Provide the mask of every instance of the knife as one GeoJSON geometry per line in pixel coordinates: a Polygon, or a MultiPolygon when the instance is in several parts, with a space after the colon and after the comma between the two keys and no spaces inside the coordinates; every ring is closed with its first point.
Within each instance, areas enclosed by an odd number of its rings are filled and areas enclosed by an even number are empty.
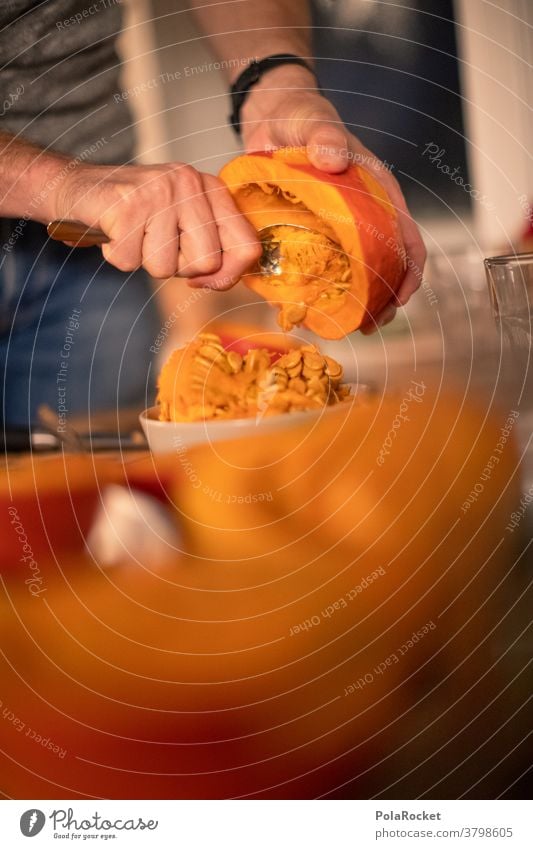
{"type": "Polygon", "coordinates": [[[5,428],[0,431],[0,451],[14,453],[30,452],[35,453],[51,452],[63,449],[80,452],[89,452],[147,450],[147,444],[141,432],[137,431],[122,435],[116,433],[101,431],[77,434],[77,444],[68,443],[57,434],[45,429],[37,427],[28,428],[5,428]]]}
{"type": "Polygon", "coordinates": [[[54,240],[73,244],[77,247],[87,247],[105,244],[110,241],[108,237],[103,231],[98,228],[91,228],[82,222],[73,220],[53,220],[47,226],[47,232],[50,238],[54,240]]]}

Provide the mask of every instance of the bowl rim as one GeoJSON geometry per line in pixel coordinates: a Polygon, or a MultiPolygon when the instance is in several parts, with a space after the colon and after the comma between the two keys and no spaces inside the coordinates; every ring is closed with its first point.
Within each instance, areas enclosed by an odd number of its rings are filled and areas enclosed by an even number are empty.
{"type": "MultiPolygon", "coordinates": [[[[149,423],[149,427],[167,428],[169,425],[175,428],[177,427],[185,429],[197,429],[199,425],[205,428],[216,428],[223,425],[231,427],[243,427],[249,425],[253,425],[257,426],[258,422],[256,417],[252,416],[237,418],[225,418],[218,419],[200,420],[192,422],[186,422],[162,421],[154,417],[155,413],[159,408],[157,404],[145,409],[138,415],[141,422],[149,423]]],[[[340,409],[337,404],[316,409],[294,411],[290,413],[281,412],[261,418],[261,422],[271,423],[282,419],[291,421],[323,412],[328,412],[335,409],[340,409]]]]}
{"type": "MultiPolygon", "coordinates": [[[[149,423],[149,427],[167,428],[169,426],[193,430],[201,426],[205,428],[216,428],[223,425],[231,427],[242,427],[253,424],[257,426],[257,418],[252,416],[236,418],[201,420],[190,422],[174,422],[162,421],[154,417],[159,408],[157,404],[143,410],[139,415],[140,424],[149,423]]],[[[357,397],[357,391],[353,391],[339,404],[334,404],[315,409],[293,411],[289,413],[282,412],[263,417],[260,422],[271,423],[282,420],[290,421],[299,420],[319,414],[326,414],[341,409],[345,409],[347,404],[353,404],[357,397]]],[[[371,385],[363,382],[356,383],[346,382],[352,390],[357,388],[365,393],[373,391],[371,385]]]]}

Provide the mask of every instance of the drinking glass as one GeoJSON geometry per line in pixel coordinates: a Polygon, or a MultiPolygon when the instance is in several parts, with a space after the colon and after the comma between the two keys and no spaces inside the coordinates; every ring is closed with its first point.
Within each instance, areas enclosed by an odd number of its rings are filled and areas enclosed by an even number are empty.
{"type": "Polygon", "coordinates": [[[533,300],[533,252],[488,258],[484,261],[494,317],[502,333],[504,341],[509,345],[513,357],[527,370],[522,377],[527,378],[527,373],[531,371],[533,300]]]}
{"type": "MultiPolygon", "coordinates": [[[[511,406],[519,412],[516,428],[521,458],[522,486],[529,505],[533,500],[533,252],[488,258],[484,261],[493,314],[502,341],[502,376],[511,406]]],[[[529,512],[530,528],[533,516],[530,508],[529,512]]]]}

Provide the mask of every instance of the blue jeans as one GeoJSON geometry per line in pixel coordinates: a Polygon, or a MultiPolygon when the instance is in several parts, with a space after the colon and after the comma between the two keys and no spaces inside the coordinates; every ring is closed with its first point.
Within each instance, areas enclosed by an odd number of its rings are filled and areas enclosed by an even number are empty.
{"type": "Polygon", "coordinates": [[[37,407],[45,403],[65,421],[70,414],[87,415],[126,406],[138,406],[139,410],[154,403],[155,390],[154,356],[150,351],[161,325],[148,276],[141,270],[127,275],[104,261],[99,248],[73,249],[48,239],[45,227],[34,222],[0,219],[0,361],[2,369],[3,418],[6,426],[24,426],[37,421],[37,407]]]}

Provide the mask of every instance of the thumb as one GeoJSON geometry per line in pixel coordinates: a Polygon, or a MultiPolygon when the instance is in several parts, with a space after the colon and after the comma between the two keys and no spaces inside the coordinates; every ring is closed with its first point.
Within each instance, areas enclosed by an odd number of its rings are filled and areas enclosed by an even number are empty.
{"type": "Polygon", "coordinates": [[[331,173],[339,173],[345,171],[349,165],[348,150],[348,139],[344,129],[330,122],[314,124],[307,137],[306,142],[307,154],[312,164],[320,170],[331,173]]]}

